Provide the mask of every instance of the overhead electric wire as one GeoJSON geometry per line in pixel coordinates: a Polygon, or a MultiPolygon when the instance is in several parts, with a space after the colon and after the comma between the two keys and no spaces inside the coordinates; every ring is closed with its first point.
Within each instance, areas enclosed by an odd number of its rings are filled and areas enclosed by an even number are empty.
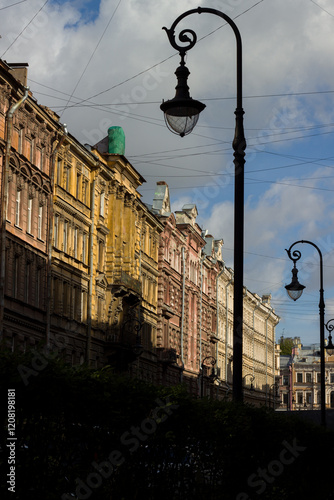
{"type": "Polygon", "coordinates": [[[78,81],[73,90],[71,95],[70,96],[66,105],[61,114],[61,117],[64,112],[65,112],[70,101],[71,100],[74,93],[81,81],[87,69],[97,50],[115,14],[118,8],[122,1],[123,0],[119,0],[119,1],[112,14],[100,38],[91,55],[80,77],[79,77],[78,81]]]}
{"type": "Polygon", "coordinates": [[[1,7],[0,10],[4,10],[8,8],[12,7],[25,2],[26,1],[28,0],[21,0],[19,1],[4,7],[1,7]]]}
{"type": "MultiPolygon", "coordinates": [[[[79,102],[75,103],[67,108],[76,107],[98,107],[121,106],[134,104],[131,102],[123,102],[115,103],[111,102],[105,103],[97,103],[83,104],[96,97],[117,87],[122,85],[161,64],[172,57],[172,55],[162,61],[119,83],[110,88],[92,96],[86,99],[83,99],[63,92],[30,79],[29,80],[37,84],[59,93],[69,96],[74,99],[78,99],[79,102]]],[[[243,96],[243,99],[268,98],[277,97],[288,97],[306,95],[313,95],[334,94],[334,90],[329,90],[325,91],[290,92],[286,93],[272,94],[250,95],[243,96]]],[[[200,98],[201,101],[236,100],[234,95],[229,97],[200,98]]],[[[159,105],[161,101],[142,101],[134,103],[137,105],[145,105],[150,104],[159,105]]],[[[233,127],[209,126],[197,125],[200,127],[219,129],[233,130],[233,127]]],[[[36,91],[35,93],[48,96],[49,97],[56,97],[54,96],[36,91]]],[[[292,127],[298,131],[299,127],[292,127]]],[[[254,130],[263,130],[261,129],[251,129],[254,130]]]]}
{"type": "Polygon", "coordinates": [[[14,44],[27,28],[42,10],[48,2],[50,0],[46,0],[44,4],[42,5],[38,11],[32,18],[28,23],[21,31],[9,46],[1,56],[1,58],[2,60],[4,56],[8,51],[14,44]]]}
{"type": "MultiPolygon", "coordinates": [[[[82,102],[86,102],[87,101],[111,90],[131,80],[152,69],[173,57],[177,56],[177,53],[176,53],[154,65],[147,69],[142,71],[143,72],[138,73],[134,76],[129,78],[121,83],[114,86],[106,90],[100,92],[82,101],[82,102]]],[[[265,0],[259,0],[258,2],[241,13],[234,17],[235,20],[251,10],[264,1],[265,0]]],[[[219,27],[215,30],[197,40],[197,43],[205,38],[209,36],[227,24],[225,22],[225,24],[219,27]]],[[[67,106],[69,107],[67,108],[71,107],[73,106],[67,106]]],[[[77,104],[74,105],[77,106],[77,104]]]]}
{"type": "Polygon", "coordinates": [[[325,9],[313,0],[310,0],[310,1],[322,10],[332,17],[334,17],[334,14],[332,14],[325,9]]]}

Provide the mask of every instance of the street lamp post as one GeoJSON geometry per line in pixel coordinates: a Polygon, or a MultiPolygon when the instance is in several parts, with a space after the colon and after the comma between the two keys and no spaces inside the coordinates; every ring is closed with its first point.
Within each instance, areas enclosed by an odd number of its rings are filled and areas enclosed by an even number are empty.
{"type": "Polygon", "coordinates": [[[214,367],[216,363],[216,359],[212,356],[208,356],[204,358],[201,364],[201,399],[204,395],[204,373],[205,361],[210,360],[210,364],[212,365],[212,372],[210,376],[210,378],[213,382],[216,378],[216,376],[214,372],[214,367]]]}
{"type": "Polygon", "coordinates": [[[243,312],[243,264],[244,218],[244,171],[246,142],[244,134],[243,119],[244,111],[242,107],[242,43],[240,33],[232,19],[220,11],[214,9],[201,7],[185,12],[175,20],[170,29],[164,28],[172,47],[179,51],[181,62],[175,73],[177,77],[176,93],[174,98],[163,102],[160,107],[164,113],[167,126],[174,133],[178,134],[182,137],[190,133],[196,125],[200,113],[206,106],[190,97],[187,82],[189,71],[184,62],[185,54],[196,44],[197,38],[196,34],[193,30],[187,29],[182,30],[179,35],[179,41],[187,45],[180,46],[175,39],[175,29],[178,23],[189,15],[205,13],[213,14],[222,18],[230,25],[234,32],[236,39],[236,84],[237,88],[235,117],[236,115],[235,132],[233,142],[235,174],[234,223],[234,302],[233,351],[233,358],[234,362],[233,373],[233,398],[237,401],[243,401],[242,374],[243,312]]]}
{"type": "Polygon", "coordinates": [[[303,289],[306,287],[299,283],[297,278],[298,270],[296,267],[296,263],[301,257],[301,253],[299,250],[295,250],[291,253],[292,248],[296,245],[306,243],[314,247],[318,252],[320,259],[320,296],[319,305],[320,327],[320,373],[321,410],[321,423],[323,427],[326,427],[325,389],[325,366],[324,343],[324,334],[325,320],[324,322],[325,310],[323,282],[323,261],[322,254],[317,245],[310,241],[305,240],[301,240],[293,243],[288,250],[286,249],[287,254],[294,264],[292,271],[292,280],[290,284],[285,287],[290,298],[291,298],[295,301],[302,295],[303,289]]]}

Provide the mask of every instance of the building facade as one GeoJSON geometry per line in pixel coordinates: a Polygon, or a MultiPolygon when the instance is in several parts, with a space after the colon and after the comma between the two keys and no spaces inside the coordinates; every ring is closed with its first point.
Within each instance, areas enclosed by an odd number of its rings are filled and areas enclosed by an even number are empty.
{"type": "MultiPolygon", "coordinates": [[[[281,356],[280,395],[280,409],[288,411],[311,410],[321,410],[320,372],[320,346],[316,344],[308,346],[303,346],[300,341],[300,337],[295,337],[291,356],[281,356]]],[[[325,349],[325,402],[326,408],[334,408],[334,356],[329,356],[325,349]]]]}
{"type": "Polygon", "coordinates": [[[53,117],[36,103],[26,86],[27,74],[27,65],[10,65],[0,60],[0,138],[1,208],[0,319],[1,340],[14,351],[18,346],[26,350],[45,340],[47,316],[47,285],[50,209],[52,188],[51,175],[53,156],[52,146],[56,138],[58,126],[53,117]]]}
{"type": "MultiPolygon", "coordinates": [[[[168,184],[158,182],[152,206],[144,203],[138,190],[145,181],[125,156],[124,131],[119,127],[111,127],[106,137],[94,146],[80,144],[59,121],[58,115],[44,106],[40,106],[26,87],[27,65],[10,65],[0,60],[0,111],[1,227],[0,308],[1,340],[13,351],[42,347],[58,353],[66,362],[76,365],[85,363],[94,369],[109,365],[114,370],[155,383],[170,385],[184,383],[193,395],[226,398],[232,397],[233,369],[233,270],[225,265],[223,258],[223,241],[203,231],[196,221],[198,214],[195,204],[184,205],[180,211],[171,212],[168,184]]],[[[272,308],[269,295],[261,297],[244,288],[244,341],[243,374],[246,400],[258,404],[271,405],[275,399],[274,389],[278,366],[274,343],[275,329],[279,319],[272,308]]]]}
{"type": "MultiPolygon", "coordinates": [[[[158,331],[157,346],[160,353],[161,375],[161,382],[167,384],[185,382],[192,394],[222,398],[232,396],[233,370],[233,271],[226,266],[222,256],[223,240],[218,240],[200,228],[196,222],[197,212],[195,205],[186,205],[179,211],[171,214],[169,189],[165,181],[158,182],[151,210],[159,217],[165,227],[160,239],[159,266],[158,319],[158,331]]],[[[276,381],[279,375],[279,353],[275,347],[275,328],[279,320],[270,303],[270,295],[260,297],[245,288],[244,303],[244,336],[243,375],[246,400],[257,404],[276,405],[276,381]]]]}

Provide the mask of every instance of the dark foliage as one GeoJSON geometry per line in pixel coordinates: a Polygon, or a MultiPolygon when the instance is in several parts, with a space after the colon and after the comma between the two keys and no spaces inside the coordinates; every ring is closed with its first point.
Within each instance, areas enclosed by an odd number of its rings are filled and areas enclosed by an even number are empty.
{"type": "MultiPolygon", "coordinates": [[[[182,387],[162,388],[145,384],[140,381],[117,376],[108,367],[99,371],[92,371],[85,368],[70,368],[57,359],[51,359],[40,353],[38,365],[36,354],[18,355],[1,353],[0,357],[1,389],[1,401],[7,401],[7,389],[16,389],[16,493],[10,496],[26,500],[83,499],[89,498],[102,500],[165,499],[247,500],[257,498],[265,500],[305,498],[329,499],[332,491],[330,457],[333,453],[334,439],[333,433],[271,410],[205,399],[201,400],[191,398],[182,387]]],[[[8,473],[7,422],[7,406],[1,404],[2,435],[0,455],[2,479],[8,473]]],[[[3,495],[9,486],[2,480],[0,490],[3,495]]]]}

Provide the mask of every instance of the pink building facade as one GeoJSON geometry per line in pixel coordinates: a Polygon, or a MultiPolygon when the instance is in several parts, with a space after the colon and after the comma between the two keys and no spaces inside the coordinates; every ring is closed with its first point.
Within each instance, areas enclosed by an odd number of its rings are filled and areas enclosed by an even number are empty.
{"type": "MultiPolygon", "coordinates": [[[[166,385],[185,384],[191,394],[201,397],[230,398],[233,392],[233,270],[226,266],[222,256],[223,239],[216,239],[201,228],[196,221],[198,213],[195,205],[184,205],[180,211],[171,212],[169,190],[168,185],[162,180],[157,185],[151,210],[162,222],[164,229],[160,236],[157,331],[157,349],[160,366],[160,376],[159,383],[166,385]]],[[[260,297],[245,288],[244,301],[243,383],[245,401],[260,405],[274,405],[275,394],[273,390],[276,379],[279,374],[275,349],[275,328],[279,320],[270,302],[270,294],[260,297]]]]}
{"type": "Polygon", "coordinates": [[[207,386],[207,378],[211,374],[216,354],[217,339],[216,334],[216,277],[219,271],[219,261],[212,256],[212,236],[206,237],[196,222],[197,210],[195,205],[186,205],[174,214],[170,210],[169,191],[166,182],[158,183],[152,207],[152,211],[158,215],[164,226],[164,230],[160,237],[159,260],[158,309],[157,336],[157,347],[161,369],[161,384],[172,385],[184,382],[193,395],[200,395],[207,386]],[[210,253],[206,252],[210,246],[210,253]]]}

